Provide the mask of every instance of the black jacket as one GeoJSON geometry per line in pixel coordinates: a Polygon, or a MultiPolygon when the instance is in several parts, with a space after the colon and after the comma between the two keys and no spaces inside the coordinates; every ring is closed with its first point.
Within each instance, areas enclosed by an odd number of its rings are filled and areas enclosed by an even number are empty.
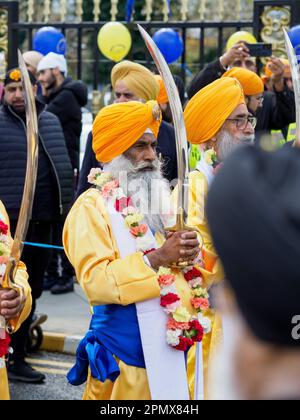
{"type": "MultiPolygon", "coordinates": [[[[295,102],[294,93],[287,88],[282,92],[264,92],[264,103],[262,108],[258,112],[256,116],[258,121],[256,129],[256,137],[257,139],[261,138],[264,134],[268,134],[272,130],[281,130],[290,124],[294,122],[296,118],[295,113],[295,102]]],[[[217,79],[219,79],[226,71],[218,60],[209,64],[200,72],[195,76],[188,89],[188,97],[190,99],[200,90],[217,79]]]]}
{"type": "MultiPolygon", "coordinates": [[[[54,220],[58,220],[62,214],[67,212],[73,199],[73,176],[72,169],[60,123],[56,116],[44,111],[45,106],[37,101],[39,136],[39,163],[37,183],[33,208],[33,220],[48,220],[53,219],[53,215],[57,216],[54,220]],[[52,193],[51,197],[46,196],[52,193]]],[[[11,107],[4,105],[0,109],[0,141],[1,145],[0,164],[0,196],[12,221],[18,218],[23,192],[26,171],[27,153],[26,124],[21,116],[17,115],[11,107]]]]}
{"type": "Polygon", "coordinates": [[[74,81],[70,78],[67,78],[59,88],[51,93],[49,97],[44,99],[48,105],[47,107],[47,111],[53,113],[59,118],[64,134],[73,169],[79,168],[79,159],[80,139],[82,128],[82,115],[81,108],[87,104],[88,96],[87,86],[80,81],[74,81]]]}
{"type": "MultiPolygon", "coordinates": [[[[157,151],[158,155],[161,155],[165,163],[163,169],[165,177],[170,181],[177,180],[178,176],[177,165],[177,158],[176,147],[175,132],[173,126],[163,121],[161,125],[158,137],[158,144],[157,151]]],[[[86,181],[91,169],[99,166],[92,148],[92,133],[90,133],[87,140],[86,148],[82,167],[80,173],[79,181],[77,191],[77,197],[92,186],[86,181]]]]}

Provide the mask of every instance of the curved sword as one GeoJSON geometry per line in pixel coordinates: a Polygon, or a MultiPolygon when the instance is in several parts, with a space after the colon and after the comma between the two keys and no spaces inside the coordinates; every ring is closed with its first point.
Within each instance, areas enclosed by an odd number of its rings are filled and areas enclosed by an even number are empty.
{"type": "Polygon", "coordinates": [[[286,48],[291,68],[294,90],[296,110],[296,137],[295,146],[300,147],[300,85],[299,66],[296,54],[289,37],[287,31],[283,28],[285,39],[286,48]]]}
{"type": "Polygon", "coordinates": [[[21,206],[9,262],[8,262],[2,284],[2,288],[12,288],[17,290],[18,286],[14,282],[16,271],[20,260],[29,223],[31,216],[37,176],[38,162],[38,124],[35,99],[27,68],[22,55],[20,51],[18,51],[19,66],[22,76],[22,81],[25,103],[26,116],[27,134],[27,162],[25,182],[21,206]]]}
{"type": "Polygon", "coordinates": [[[187,137],[182,106],[177,88],[173,77],[168,65],[159,49],[148,33],[144,30],[142,26],[138,25],[138,28],[155,63],[165,85],[173,118],[175,132],[176,142],[178,169],[178,187],[177,218],[176,225],[165,229],[169,231],[188,230],[195,230],[195,228],[188,227],[185,222],[188,211],[189,176],[188,155],[188,148],[187,137]]]}

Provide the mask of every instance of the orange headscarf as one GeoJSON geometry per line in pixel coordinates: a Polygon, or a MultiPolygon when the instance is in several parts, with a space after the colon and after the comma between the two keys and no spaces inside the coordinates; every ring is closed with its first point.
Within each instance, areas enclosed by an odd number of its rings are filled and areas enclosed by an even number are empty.
{"type": "Polygon", "coordinates": [[[261,79],[257,74],[250,70],[238,67],[234,67],[226,72],[222,77],[232,77],[238,80],[242,86],[246,96],[250,96],[260,94],[264,92],[264,85],[261,79]]]}
{"type": "Polygon", "coordinates": [[[93,149],[99,162],[107,163],[111,161],[116,157],[121,155],[137,142],[146,131],[148,127],[157,138],[161,121],[161,113],[157,101],[150,101],[145,104],[138,102],[131,102],[111,105],[102,109],[97,116],[93,125],[93,149]]]}
{"type": "Polygon", "coordinates": [[[170,101],[169,100],[165,86],[163,81],[160,75],[155,75],[155,77],[159,85],[160,89],[157,99],[157,102],[161,105],[166,104],[170,101]]]}
{"type": "Polygon", "coordinates": [[[240,104],[246,104],[242,87],[236,79],[226,77],[217,80],[199,91],[189,102],[184,112],[184,116],[186,125],[188,141],[193,144],[200,144],[212,139],[220,130],[227,119],[240,104]]]}

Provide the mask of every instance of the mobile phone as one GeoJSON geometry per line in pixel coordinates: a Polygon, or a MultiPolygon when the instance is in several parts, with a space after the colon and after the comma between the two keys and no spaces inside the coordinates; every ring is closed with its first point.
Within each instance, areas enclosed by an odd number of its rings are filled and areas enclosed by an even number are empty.
{"type": "Polygon", "coordinates": [[[249,49],[249,53],[251,57],[270,57],[273,55],[273,51],[272,44],[262,43],[251,44],[245,43],[246,47],[249,49]]]}

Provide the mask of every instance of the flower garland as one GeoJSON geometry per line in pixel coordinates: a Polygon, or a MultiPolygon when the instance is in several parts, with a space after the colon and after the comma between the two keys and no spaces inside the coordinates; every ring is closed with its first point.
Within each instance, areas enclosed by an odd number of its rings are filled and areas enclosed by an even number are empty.
{"type": "MultiPolygon", "coordinates": [[[[9,259],[10,253],[10,240],[8,234],[9,228],[7,224],[0,220],[0,265],[6,265],[9,259]]],[[[9,352],[10,338],[7,332],[5,330],[3,339],[0,338],[0,359],[7,356],[9,352]]],[[[3,277],[5,270],[1,270],[0,277],[0,285],[2,285],[3,277]]],[[[3,364],[0,364],[0,368],[1,366],[3,364]]]]}
{"type": "MultiPolygon", "coordinates": [[[[209,296],[206,289],[202,288],[203,282],[201,272],[196,268],[188,268],[183,271],[184,276],[191,290],[191,305],[196,309],[197,317],[192,316],[187,309],[183,307],[181,299],[176,288],[176,277],[169,268],[161,267],[158,272],[158,281],[160,288],[160,304],[169,317],[167,324],[167,343],[177,350],[186,351],[197,342],[201,342],[204,335],[210,332],[211,327],[209,318],[203,316],[203,312],[209,309],[209,296]]],[[[114,206],[117,212],[122,215],[129,230],[136,240],[136,249],[146,255],[157,249],[154,243],[147,235],[149,228],[143,221],[145,217],[134,208],[131,198],[126,196],[120,187],[118,181],[114,180],[110,174],[104,173],[99,169],[92,169],[88,179],[89,183],[95,185],[105,199],[112,198],[115,200],[114,206]]]]}

